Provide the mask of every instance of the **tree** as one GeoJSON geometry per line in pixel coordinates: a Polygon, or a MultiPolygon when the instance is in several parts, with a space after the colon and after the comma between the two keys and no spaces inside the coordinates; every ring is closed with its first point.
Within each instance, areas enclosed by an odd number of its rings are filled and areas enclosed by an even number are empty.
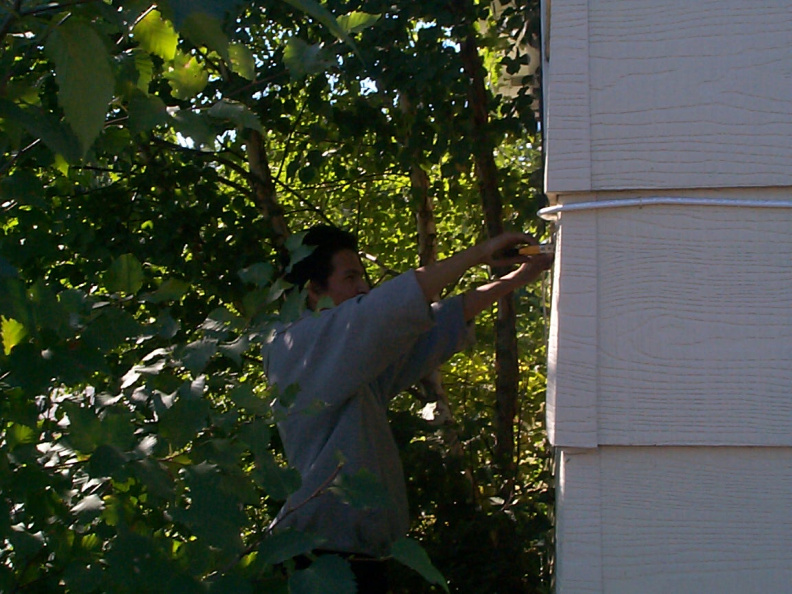
{"type": "MultiPolygon", "coordinates": [[[[88,1],[49,3],[16,0],[0,8],[0,147],[0,323],[0,422],[0,591],[247,591],[252,588],[310,591],[313,583],[336,583],[339,591],[349,591],[351,577],[343,562],[296,573],[289,560],[315,546],[309,535],[273,536],[267,528],[281,501],[300,479],[283,461],[269,403],[276,395],[266,385],[258,352],[272,322],[297,315],[298,302],[280,276],[284,253],[301,251],[299,228],[323,219],[355,228],[371,261],[375,281],[417,264],[415,214],[421,205],[434,207],[437,252],[452,252],[483,233],[477,175],[471,167],[476,129],[469,99],[462,40],[487,60],[499,54],[508,34],[493,26],[485,36],[475,33],[475,21],[489,17],[486,5],[466,4],[453,13],[446,3],[316,2],[88,1]]],[[[542,397],[540,293],[521,295],[529,310],[519,323],[522,389],[530,409],[517,425],[531,453],[513,447],[507,464],[495,465],[491,453],[493,386],[486,346],[475,357],[453,360],[443,372],[465,456],[447,456],[443,434],[420,418],[421,404],[405,395],[394,414],[394,427],[403,442],[416,518],[414,531],[456,592],[476,582],[443,540],[461,535],[499,535],[487,548],[491,559],[502,557],[505,543],[524,561],[518,580],[548,580],[541,544],[546,534],[549,494],[538,407],[542,397]]],[[[528,221],[540,201],[529,159],[535,132],[529,96],[499,97],[485,91],[489,117],[484,123],[502,194],[519,197],[503,205],[503,224],[528,221]]],[[[398,578],[444,582],[413,541],[404,541],[393,555],[413,569],[398,578]]],[[[515,567],[513,556],[478,577],[494,584],[515,567]]],[[[364,506],[377,503],[353,485],[330,485],[364,506]]],[[[527,22],[531,4],[504,11],[500,23],[527,22]]]]}

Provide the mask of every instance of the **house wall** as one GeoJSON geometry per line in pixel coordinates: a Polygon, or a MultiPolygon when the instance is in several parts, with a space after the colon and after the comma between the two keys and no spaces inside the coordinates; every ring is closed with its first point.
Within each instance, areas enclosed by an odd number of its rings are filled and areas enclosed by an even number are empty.
{"type": "Polygon", "coordinates": [[[719,187],[792,186],[792,142],[792,110],[788,109],[792,90],[792,7],[789,0],[771,0],[749,3],[739,0],[698,0],[691,2],[660,0],[544,0],[545,17],[543,78],[545,92],[547,191],[551,193],[599,190],[719,187]]]}
{"type": "Polygon", "coordinates": [[[792,446],[792,207],[767,208],[766,204],[792,205],[792,189],[706,190],[676,192],[690,199],[690,205],[651,205],[652,201],[668,194],[642,192],[577,195],[565,202],[565,206],[589,202],[591,209],[565,212],[560,217],[549,352],[548,420],[551,441],[558,446],[639,445],[792,446]],[[642,198],[648,206],[595,210],[596,203],[642,198]],[[755,199],[756,207],[696,205],[711,200],[728,205],[730,198],[744,205],[755,199]]]}
{"type": "Polygon", "coordinates": [[[792,243],[792,0],[751,3],[735,0],[545,0],[543,74],[546,192],[559,208],[549,353],[547,420],[550,439],[557,452],[557,592],[784,592],[792,585],[792,243]]]}
{"type": "Polygon", "coordinates": [[[750,592],[789,592],[792,581],[792,565],[789,551],[792,546],[788,503],[792,487],[792,453],[789,448],[625,447],[607,446],[590,450],[562,450],[558,460],[558,497],[565,504],[558,509],[557,592],[628,594],[744,594],[750,592]]]}

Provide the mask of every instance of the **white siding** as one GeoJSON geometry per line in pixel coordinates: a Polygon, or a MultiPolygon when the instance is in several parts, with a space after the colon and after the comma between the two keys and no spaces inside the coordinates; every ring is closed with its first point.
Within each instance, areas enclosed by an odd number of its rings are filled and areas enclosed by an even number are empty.
{"type": "Polygon", "coordinates": [[[792,590],[792,529],[789,500],[792,489],[792,450],[788,448],[701,448],[649,447],[639,448],[603,447],[597,450],[564,452],[559,459],[559,499],[563,504],[558,511],[559,556],[563,556],[557,577],[557,593],[602,592],[610,594],[743,594],[751,592],[785,593],[792,590]]]}
{"type": "MultiPolygon", "coordinates": [[[[792,208],[756,209],[733,207],[664,206],[639,209],[619,209],[599,216],[597,241],[599,290],[597,363],[599,444],[792,446],[792,208]]],[[[785,194],[792,206],[792,191],[785,194]]]]}
{"type": "Polygon", "coordinates": [[[792,0],[749,2],[742,0],[544,0],[545,190],[563,209],[559,217],[548,364],[548,433],[557,454],[557,592],[696,593],[792,592],[792,207],[792,0]],[[669,197],[727,202],[719,205],[672,204],[595,209],[593,203],[669,197]],[[750,207],[768,201],[780,205],[773,208],[750,207]]]}
{"type": "Polygon", "coordinates": [[[553,297],[548,355],[547,424],[551,444],[572,447],[595,447],[597,443],[597,316],[598,308],[596,243],[597,239],[596,227],[585,217],[572,217],[559,228],[556,240],[561,249],[557,250],[554,270],[553,297]]]}
{"type": "Polygon", "coordinates": [[[553,65],[552,70],[544,63],[543,86],[545,121],[551,123],[550,127],[545,127],[544,141],[548,162],[545,168],[546,187],[550,192],[571,191],[588,191],[591,187],[591,148],[589,140],[590,122],[588,40],[588,0],[564,0],[561,4],[561,12],[556,16],[556,1],[545,11],[545,61],[549,56],[553,65]]]}
{"type": "MultiPolygon", "coordinates": [[[[792,446],[792,208],[689,206],[653,206],[569,212],[561,215],[549,354],[548,419],[551,442],[563,447],[595,447],[600,444],[792,446]]],[[[730,197],[792,204],[792,189],[750,191],[689,191],[687,197],[726,200],[730,197]]],[[[620,198],[641,196],[651,202],[653,194],[623,193],[620,198]]],[[[586,195],[592,201],[614,198],[614,194],[586,195]]]]}
{"type": "Polygon", "coordinates": [[[750,2],[742,0],[698,0],[689,3],[672,0],[552,0],[545,54],[547,165],[547,191],[551,193],[595,190],[766,186],[792,185],[792,109],[788,108],[792,94],[792,5],[789,0],[750,2]]]}

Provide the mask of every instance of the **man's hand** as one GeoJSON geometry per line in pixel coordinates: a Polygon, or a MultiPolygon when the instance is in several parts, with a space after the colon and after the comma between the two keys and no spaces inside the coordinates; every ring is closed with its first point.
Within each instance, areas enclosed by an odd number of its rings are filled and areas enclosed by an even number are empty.
{"type": "Polygon", "coordinates": [[[505,280],[512,280],[520,286],[531,283],[539,277],[541,273],[551,268],[554,261],[554,255],[550,254],[540,254],[527,257],[528,261],[522,263],[518,269],[502,277],[505,280]]]}
{"type": "Polygon", "coordinates": [[[431,301],[443,288],[456,282],[466,270],[476,265],[485,264],[495,268],[508,269],[516,265],[521,265],[518,269],[505,275],[493,283],[476,291],[476,295],[469,298],[470,307],[468,311],[474,315],[490,303],[499,297],[537,278],[541,272],[552,266],[552,256],[544,255],[527,256],[516,254],[507,256],[507,251],[522,245],[538,245],[537,240],[529,234],[514,232],[507,232],[487,240],[441,261],[416,269],[416,278],[427,300],[431,301]]]}
{"type": "Polygon", "coordinates": [[[518,255],[505,257],[501,256],[505,250],[509,250],[519,245],[537,245],[537,241],[530,235],[519,233],[505,233],[481,244],[473,249],[481,249],[481,262],[494,267],[508,267],[519,263],[520,267],[504,275],[487,284],[471,290],[464,294],[464,314],[466,320],[470,320],[497,300],[510,292],[536,280],[543,271],[547,270],[552,266],[554,259],[553,254],[539,254],[531,256],[518,255]]]}
{"type": "Polygon", "coordinates": [[[537,240],[529,234],[514,232],[506,232],[483,242],[474,248],[480,250],[480,258],[479,262],[493,267],[510,267],[514,265],[528,262],[530,258],[514,253],[517,247],[523,245],[538,245],[537,240]]]}

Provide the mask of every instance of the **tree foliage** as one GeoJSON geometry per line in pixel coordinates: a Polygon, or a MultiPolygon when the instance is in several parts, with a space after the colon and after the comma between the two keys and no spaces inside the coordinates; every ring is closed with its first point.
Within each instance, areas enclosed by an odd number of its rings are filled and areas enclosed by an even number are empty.
{"type": "MultiPolygon", "coordinates": [[[[270,402],[291,397],[266,386],[259,350],[274,322],[298,315],[299,299],[281,278],[284,254],[301,252],[299,229],[326,220],[357,232],[375,283],[418,263],[415,216],[420,205],[414,174],[421,170],[433,208],[436,249],[440,258],[477,241],[486,233],[475,152],[482,149],[476,126],[484,125],[498,172],[502,225],[540,232],[533,215],[543,200],[539,191],[534,102],[527,84],[515,97],[497,94],[499,73],[516,71],[527,55],[507,51],[518,37],[536,30],[536,1],[515,2],[492,14],[489,5],[471,2],[208,1],[14,0],[0,6],[0,480],[0,592],[279,592],[354,591],[347,564],[331,558],[297,571],[293,559],[320,545],[309,534],[271,533],[270,524],[281,503],[301,478],[284,463],[270,402]],[[486,122],[476,124],[461,45],[471,43],[487,70],[486,122]]],[[[519,404],[510,464],[495,460],[496,386],[491,315],[479,323],[479,348],[451,361],[443,370],[459,448],[450,448],[448,431],[423,419],[424,403],[405,393],[395,403],[392,426],[404,453],[414,519],[411,537],[394,547],[394,580],[398,591],[429,591],[432,583],[455,592],[549,590],[549,469],[542,428],[544,294],[533,287],[518,294],[519,404]]],[[[328,488],[347,489],[350,501],[376,505],[366,481],[341,485],[328,476],[328,488]]],[[[463,286],[483,280],[481,270],[462,280],[463,286]]]]}

